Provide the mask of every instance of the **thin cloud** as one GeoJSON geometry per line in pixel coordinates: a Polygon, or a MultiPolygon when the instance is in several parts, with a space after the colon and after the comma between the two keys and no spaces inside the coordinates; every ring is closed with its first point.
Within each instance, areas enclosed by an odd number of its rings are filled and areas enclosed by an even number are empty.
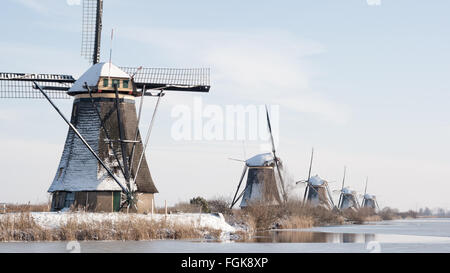
{"type": "Polygon", "coordinates": [[[40,14],[48,14],[50,11],[47,1],[37,0],[14,0],[12,1],[32,10],[40,14]]]}
{"type": "Polygon", "coordinates": [[[338,123],[345,123],[350,116],[345,106],[337,104],[309,87],[311,78],[307,62],[307,57],[325,52],[325,46],[315,41],[300,39],[288,32],[275,30],[235,32],[177,30],[169,29],[139,28],[124,28],[121,32],[125,38],[144,43],[155,48],[167,54],[167,58],[173,58],[177,64],[191,64],[211,67],[212,72],[211,79],[214,89],[219,93],[226,94],[233,98],[252,101],[253,103],[276,104],[296,112],[311,113],[322,119],[338,123]]]}

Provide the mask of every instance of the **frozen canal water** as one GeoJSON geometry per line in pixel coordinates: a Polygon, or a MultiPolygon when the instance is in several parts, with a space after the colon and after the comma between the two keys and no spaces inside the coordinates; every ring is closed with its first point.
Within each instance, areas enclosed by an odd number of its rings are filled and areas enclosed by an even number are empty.
{"type": "MultiPolygon", "coordinates": [[[[357,225],[322,227],[300,230],[279,230],[262,233],[251,240],[246,242],[215,242],[160,240],[153,241],[101,242],[80,242],[80,252],[198,252],[202,253],[217,252],[221,253],[232,252],[323,252],[330,253],[343,252],[347,253],[354,252],[381,252],[392,253],[399,252],[403,253],[412,252],[450,252],[450,219],[414,219],[412,220],[403,220],[387,221],[362,225],[357,225]]],[[[30,243],[20,242],[13,243],[0,243],[0,252],[69,252],[74,247],[66,242],[34,242],[30,243]]]]}

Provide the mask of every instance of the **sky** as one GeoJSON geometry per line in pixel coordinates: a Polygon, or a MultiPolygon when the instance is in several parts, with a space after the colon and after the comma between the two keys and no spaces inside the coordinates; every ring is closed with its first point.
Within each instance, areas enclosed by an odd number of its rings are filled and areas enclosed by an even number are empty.
{"type": "MultiPolygon", "coordinates": [[[[270,106],[275,124],[277,151],[289,172],[290,181],[306,179],[311,148],[316,149],[312,172],[328,180],[332,190],[340,189],[344,166],[347,166],[346,185],[363,193],[365,179],[369,179],[368,192],[377,196],[379,204],[404,210],[425,207],[441,207],[450,209],[450,128],[448,103],[450,98],[450,34],[449,1],[390,0],[246,1],[132,1],[104,0],[104,7],[101,60],[107,61],[112,47],[112,62],[120,66],[171,67],[209,67],[211,71],[211,90],[208,94],[169,93],[162,99],[146,155],[152,175],[159,192],[156,196],[157,204],[182,202],[197,196],[232,198],[244,164],[228,158],[244,159],[270,150],[267,139],[202,139],[180,140],[173,137],[173,125],[178,121],[173,110],[186,105],[191,111],[213,109],[226,113],[228,106],[270,106]],[[110,41],[110,30],[114,28],[114,41],[110,41]]],[[[0,42],[0,71],[13,72],[70,74],[78,77],[91,66],[80,56],[82,10],[78,0],[8,0],[2,2],[4,13],[0,18],[2,38],[0,42]]],[[[0,104],[0,187],[0,202],[46,202],[48,197],[47,191],[56,173],[68,127],[45,100],[1,99],[0,104]]],[[[148,99],[144,105],[144,115],[140,128],[142,133],[148,129],[155,100],[148,99]]],[[[57,104],[66,115],[71,114],[72,100],[57,100],[57,104]]],[[[292,194],[301,196],[304,188],[299,187],[292,194]]],[[[264,132],[265,122],[257,122],[258,128],[264,132]]],[[[209,117],[203,112],[202,121],[207,122],[209,117]]]]}

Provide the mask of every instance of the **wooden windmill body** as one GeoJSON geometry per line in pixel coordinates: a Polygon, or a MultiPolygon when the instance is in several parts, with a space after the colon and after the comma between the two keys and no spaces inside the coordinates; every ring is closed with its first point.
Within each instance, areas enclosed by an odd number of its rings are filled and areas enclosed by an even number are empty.
{"type": "Polygon", "coordinates": [[[245,163],[244,168],[231,204],[231,208],[242,198],[240,205],[241,208],[245,208],[252,204],[275,205],[280,205],[285,203],[287,199],[283,177],[283,165],[280,159],[276,156],[276,152],[268,110],[266,106],[266,113],[268,128],[271,139],[272,149],[272,153],[265,153],[256,155],[251,158],[244,161],[245,163]],[[246,174],[247,174],[246,185],[239,195],[239,191],[246,174]]]}

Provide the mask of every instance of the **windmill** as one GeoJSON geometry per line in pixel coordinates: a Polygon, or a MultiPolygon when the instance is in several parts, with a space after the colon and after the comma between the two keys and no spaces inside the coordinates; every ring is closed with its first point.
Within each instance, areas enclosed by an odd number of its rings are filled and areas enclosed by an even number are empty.
{"type": "Polygon", "coordinates": [[[354,209],[359,209],[359,204],[357,199],[357,195],[356,191],[351,190],[349,187],[345,187],[346,169],[346,167],[344,167],[344,173],[342,182],[342,186],[340,192],[339,190],[340,194],[338,205],[339,210],[354,209]]]}
{"type": "Polygon", "coordinates": [[[261,202],[270,205],[282,204],[287,201],[287,196],[285,189],[283,177],[282,173],[283,165],[280,159],[276,156],[276,152],[270,120],[268,110],[266,105],[266,113],[267,121],[272,147],[272,153],[265,153],[256,155],[245,161],[245,165],[230,207],[231,208],[242,198],[240,205],[241,208],[246,208],[251,202],[261,202]],[[245,187],[239,195],[238,194],[244,178],[247,173],[248,173],[245,187]]]}
{"type": "Polygon", "coordinates": [[[48,191],[52,196],[51,210],[56,211],[72,206],[84,207],[91,211],[120,211],[124,209],[141,212],[149,212],[156,190],[145,156],[145,152],[158,107],[161,99],[167,91],[209,92],[209,69],[182,69],[127,67],[118,67],[111,63],[100,63],[100,48],[102,24],[103,0],[83,0],[82,45],[81,55],[88,59],[93,65],[77,80],[72,75],[50,74],[0,73],[0,98],[47,99],[69,127],[65,145],[55,177],[48,191]],[[149,96],[157,99],[145,141],[142,142],[139,126],[144,98],[149,96]],[[65,117],[52,100],[72,98],[74,99],[70,120],[65,117]],[[140,97],[138,114],[135,105],[136,99],[140,97]]]}
{"type": "Polygon", "coordinates": [[[296,184],[302,183],[306,184],[306,186],[303,198],[303,204],[307,203],[314,206],[323,206],[329,209],[333,209],[335,207],[328,185],[328,181],[321,178],[317,175],[311,177],[311,175],[314,153],[314,149],[312,149],[309,169],[308,174],[308,179],[296,182],[296,184]]]}
{"type": "Polygon", "coordinates": [[[375,195],[367,194],[368,178],[367,176],[366,180],[364,193],[362,202],[361,207],[364,208],[379,209],[379,207],[375,195]]]}

